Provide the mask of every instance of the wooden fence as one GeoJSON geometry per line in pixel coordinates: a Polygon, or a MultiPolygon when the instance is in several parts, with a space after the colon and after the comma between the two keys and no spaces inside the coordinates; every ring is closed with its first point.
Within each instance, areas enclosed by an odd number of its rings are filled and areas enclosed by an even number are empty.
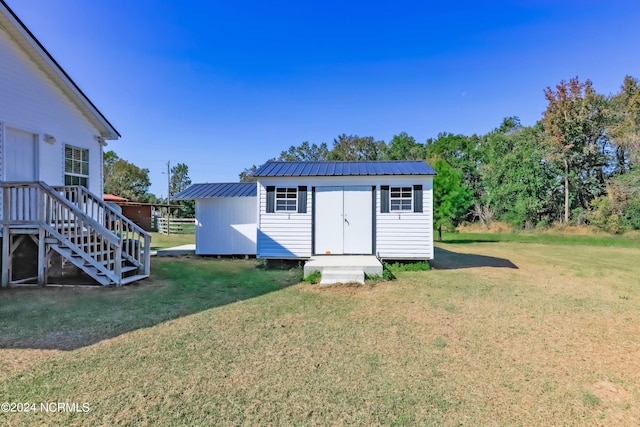
{"type": "Polygon", "coordinates": [[[195,234],[195,218],[174,218],[160,217],[158,216],[154,218],[155,226],[159,233],[166,234],[195,234]]]}

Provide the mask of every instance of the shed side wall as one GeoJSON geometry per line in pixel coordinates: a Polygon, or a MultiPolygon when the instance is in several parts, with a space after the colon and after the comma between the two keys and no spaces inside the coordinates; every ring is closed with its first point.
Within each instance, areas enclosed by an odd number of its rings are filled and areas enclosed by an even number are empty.
{"type": "Polygon", "coordinates": [[[232,197],[230,198],[196,199],[196,254],[201,255],[256,255],[256,232],[257,226],[256,197],[232,197]]]}

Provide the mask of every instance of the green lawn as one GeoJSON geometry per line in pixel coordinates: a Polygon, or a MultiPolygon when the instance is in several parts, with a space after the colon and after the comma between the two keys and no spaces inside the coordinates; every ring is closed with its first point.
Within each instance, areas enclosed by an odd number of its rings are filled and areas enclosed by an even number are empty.
{"type": "Polygon", "coordinates": [[[152,240],[151,245],[151,249],[154,250],[167,248],[189,244],[195,244],[195,234],[173,234],[169,235],[153,232],[151,235],[152,240]]]}
{"type": "Polygon", "coordinates": [[[533,243],[567,245],[584,245],[607,246],[625,247],[636,248],[640,247],[640,235],[634,234],[618,236],[603,233],[599,234],[586,235],[566,234],[536,231],[532,232],[515,231],[502,233],[490,232],[475,232],[471,233],[443,232],[443,242],[448,243],[459,243],[504,242],[533,243]]]}
{"type": "Polygon", "coordinates": [[[433,271],[397,272],[398,281],[370,285],[320,288],[316,285],[296,284],[301,271],[263,271],[253,261],[196,259],[154,259],[152,280],[121,289],[0,291],[0,394],[4,400],[19,402],[88,402],[90,413],[0,414],[0,425],[344,425],[637,425],[640,421],[640,279],[637,274],[640,249],[631,247],[528,242],[459,242],[470,235],[460,235],[438,246],[433,271]]]}

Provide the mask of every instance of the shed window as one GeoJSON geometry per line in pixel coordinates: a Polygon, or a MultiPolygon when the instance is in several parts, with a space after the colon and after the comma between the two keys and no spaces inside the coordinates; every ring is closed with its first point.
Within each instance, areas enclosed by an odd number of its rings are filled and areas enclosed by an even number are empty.
{"type": "Polygon", "coordinates": [[[65,173],[64,177],[65,185],[81,185],[88,188],[89,168],[89,150],[87,149],[76,147],[69,145],[65,145],[64,169],[65,173]]]}
{"type": "Polygon", "coordinates": [[[292,188],[276,188],[275,201],[275,211],[282,211],[297,212],[297,199],[298,189],[294,187],[292,188]]]}
{"type": "Polygon", "coordinates": [[[413,187],[390,187],[390,211],[413,211],[413,187]]]}

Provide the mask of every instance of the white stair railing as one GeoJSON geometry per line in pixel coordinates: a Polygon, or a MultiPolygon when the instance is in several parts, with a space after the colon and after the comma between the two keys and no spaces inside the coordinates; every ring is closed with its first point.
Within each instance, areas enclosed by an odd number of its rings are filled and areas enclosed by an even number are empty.
{"type": "Polygon", "coordinates": [[[53,188],[60,193],[63,197],[77,205],[82,211],[99,222],[105,225],[105,227],[121,238],[121,245],[124,258],[139,268],[144,275],[150,275],[150,254],[151,236],[139,226],[118,212],[111,206],[82,186],[58,186],[53,188]]]}
{"type": "Polygon", "coordinates": [[[76,257],[81,258],[83,267],[88,267],[84,272],[108,277],[112,283],[119,285],[123,284],[122,265],[125,260],[136,266],[140,275],[146,276],[150,275],[150,235],[84,188],[80,186],[60,187],[53,188],[42,182],[2,182],[3,210],[2,225],[5,233],[14,228],[38,226],[60,242],[60,246],[67,247],[76,257]]]}

